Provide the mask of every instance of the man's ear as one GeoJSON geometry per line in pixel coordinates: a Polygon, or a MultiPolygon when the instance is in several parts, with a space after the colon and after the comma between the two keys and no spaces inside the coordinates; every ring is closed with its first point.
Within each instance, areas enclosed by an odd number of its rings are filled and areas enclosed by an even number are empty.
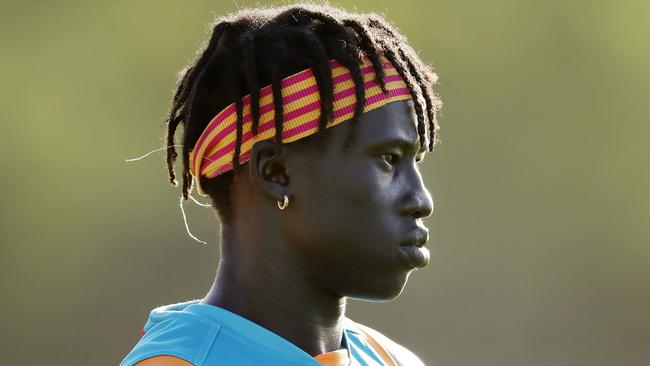
{"type": "Polygon", "coordinates": [[[258,142],[253,145],[249,161],[249,177],[252,182],[257,184],[276,201],[282,200],[283,195],[290,195],[288,170],[285,164],[286,162],[285,155],[287,150],[284,146],[268,140],[258,142]]]}

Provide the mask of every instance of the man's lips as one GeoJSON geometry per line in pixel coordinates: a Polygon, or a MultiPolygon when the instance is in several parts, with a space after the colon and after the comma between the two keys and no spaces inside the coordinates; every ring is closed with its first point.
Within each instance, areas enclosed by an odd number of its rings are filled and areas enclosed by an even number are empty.
{"type": "Polygon", "coordinates": [[[425,247],[425,246],[429,239],[428,231],[426,228],[418,227],[409,233],[404,241],[399,245],[400,255],[405,262],[412,268],[420,268],[426,266],[430,259],[430,254],[429,249],[425,247]]]}
{"type": "Polygon", "coordinates": [[[429,238],[428,229],[419,227],[410,232],[407,236],[405,240],[403,240],[400,246],[405,246],[414,245],[420,247],[424,246],[428,242],[429,238]]]}

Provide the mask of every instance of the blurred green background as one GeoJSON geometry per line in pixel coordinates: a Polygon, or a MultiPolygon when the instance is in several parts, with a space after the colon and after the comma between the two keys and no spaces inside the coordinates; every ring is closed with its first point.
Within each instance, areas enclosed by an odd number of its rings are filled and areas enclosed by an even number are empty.
{"type": "MultiPolygon", "coordinates": [[[[403,1],[342,1],[335,3],[347,8],[384,13],[405,34],[424,59],[433,64],[440,77],[439,91],[444,101],[440,146],[424,163],[424,175],[437,207],[427,223],[431,230],[432,260],[429,266],[414,273],[402,296],[390,303],[350,301],[349,317],[372,326],[416,352],[429,365],[459,366],[572,365],[647,365],[650,359],[650,164],[648,102],[650,94],[650,1],[561,1],[557,0],[403,1]]],[[[193,233],[211,243],[205,247],[187,238],[178,206],[179,190],[167,185],[163,153],[131,164],[124,161],[161,146],[164,119],[178,72],[207,37],[207,24],[216,16],[256,3],[247,1],[29,1],[0,4],[2,138],[0,160],[4,179],[0,180],[0,354],[6,365],[116,365],[135,343],[151,307],[203,296],[211,284],[218,259],[218,224],[209,210],[187,205],[193,233]]]]}

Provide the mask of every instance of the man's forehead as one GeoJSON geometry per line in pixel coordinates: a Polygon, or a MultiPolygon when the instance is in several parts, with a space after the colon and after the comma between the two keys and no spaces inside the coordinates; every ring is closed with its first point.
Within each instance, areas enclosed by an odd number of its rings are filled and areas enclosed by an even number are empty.
{"type": "MultiPolygon", "coordinates": [[[[365,144],[371,145],[384,144],[394,144],[408,146],[413,146],[415,151],[420,150],[420,142],[419,135],[417,131],[417,119],[413,110],[412,104],[405,102],[393,102],[375,110],[366,113],[361,116],[359,136],[361,141],[365,144]]],[[[418,152],[423,152],[427,150],[424,149],[418,152]]]]}

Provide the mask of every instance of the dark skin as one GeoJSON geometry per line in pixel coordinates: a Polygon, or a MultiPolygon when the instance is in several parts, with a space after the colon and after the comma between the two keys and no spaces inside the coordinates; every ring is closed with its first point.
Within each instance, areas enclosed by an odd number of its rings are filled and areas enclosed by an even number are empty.
{"type": "Polygon", "coordinates": [[[230,310],[274,332],[313,356],[340,349],[347,297],[370,300],[388,300],[399,296],[415,267],[403,258],[400,247],[414,230],[426,231],[422,219],[432,214],[433,202],[420,174],[417,162],[423,158],[424,150],[420,150],[412,101],[398,101],[366,113],[360,117],[357,137],[348,151],[341,150],[351,125],[345,122],[325,130],[326,135],[313,138],[326,138],[324,150],[320,151],[312,139],[299,140],[279,147],[267,140],[254,144],[250,159],[235,176],[232,193],[235,217],[231,226],[222,227],[221,259],[213,286],[202,302],[230,310]],[[281,211],[275,202],[282,201],[283,195],[289,196],[289,206],[281,211]],[[398,137],[409,143],[402,145],[381,143],[398,137]]]}

